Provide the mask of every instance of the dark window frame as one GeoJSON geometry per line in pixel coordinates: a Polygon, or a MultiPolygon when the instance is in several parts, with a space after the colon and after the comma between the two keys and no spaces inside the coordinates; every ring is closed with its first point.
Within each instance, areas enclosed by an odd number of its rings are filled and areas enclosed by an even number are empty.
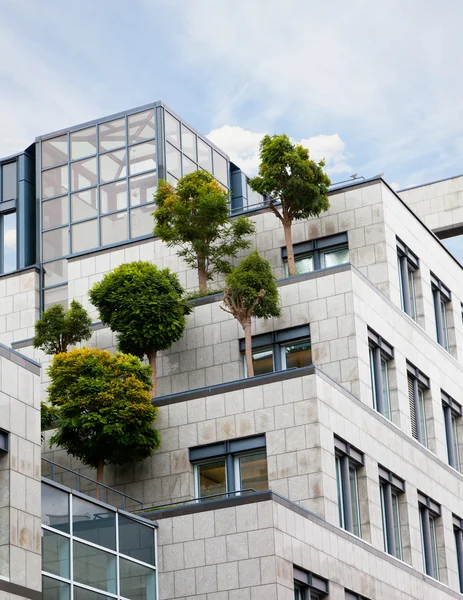
{"type": "Polygon", "coordinates": [[[294,566],[293,571],[294,586],[296,590],[301,591],[301,600],[317,600],[326,597],[329,593],[329,583],[327,580],[301,568],[294,566]]]}
{"type": "MultiPolygon", "coordinates": [[[[395,529],[393,502],[392,498],[393,494],[399,495],[405,493],[405,481],[384,467],[378,465],[380,488],[384,489],[384,505],[383,522],[385,531],[383,526],[383,532],[385,544],[385,551],[389,554],[401,560],[403,551],[401,538],[400,523],[400,517],[398,514],[398,525],[400,540],[400,548],[397,548],[395,529]]],[[[383,513],[383,502],[381,506],[383,513]]]]}
{"type": "Polygon", "coordinates": [[[335,457],[339,462],[339,476],[336,468],[336,475],[338,490],[343,504],[338,506],[340,521],[340,527],[355,535],[357,535],[354,531],[353,506],[351,489],[350,484],[350,468],[355,469],[356,475],[357,510],[358,526],[358,537],[362,538],[362,533],[360,507],[358,485],[358,469],[364,466],[364,453],[348,442],[335,435],[334,437],[335,457]]]}
{"type": "Polygon", "coordinates": [[[394,348],[378,334],[368,327],[368,338],[370,354],[370,371],[372,382],[372,392],[373,406],[375,410],[390,420],[392,417],[392,413],[390,399],[390,392],[388,374],[388,362],[394,359],[394,348]],[[384,387],[382,375],[382,361],[385,361],[386,365],[387,390],[388,406],[386,407],[384,392],[384,387]]]}
{"type": "Polygon", "coordinates": [[[401,293],[401,301],[403,311],[416,321],[416,293],[414,287],[414,273],[419,270],[419,260],[416,254],[410,250],[406,244],[396,236],[396,242],[398,262],[399,277],[399,281],[401,293]],[[412,276],[413,298],[411,297],[410,293],[408,277],[410,272],[412,276]]]}
{"type": "Polygon", "coordinates": [[[463,593],[463,519],[454,514],[453,515],[453,525],[455,540],[457,560],[457,564],[459,580],[460,593],[463,593]]]}
{"type": "Polygon", "coordinates": [[[418,500],[422,548],[424,572],[435,579],[439,581],[439,570],[438,557],[437,540],[433,537],[430,523],[432,518],[434,522],[434,535],[435,533],[435,519],[441,517],[441,505],[436,502],[418,490],[418,500]]]}
{"type": "Polygon", "coordinates": [[[449,465],[458,471],[460,471],[460,458],[458,448],[458,435],[455,436],[452,419],[461,417],[463,413],[462,406],[441,389],[441,394],[444,417],[444,421],[448,458],[449,465]]]}
{"type": "MultiPolygon", "coordinates": [[[[312,256],[313,258],[313,271],[318,271],[327,267],[323,264],[322,257],[326,252],[344,249],[349,249],[348,242],[348,236],[347,232],[337,234],[323,237],[295,244],[293,246],[294,255],[295,261],[312,256]]],[[[287,268],[287,251],[286,247],[281,247],[281,255],[285,265],[285,271],[287,268]]]]}
{"type": "Polygon", "coordinates": [[[357,593],[353,592],[349,590],[345,590],[345,600],[369,600],[369,599],[357,593]]]}
{"type": "Polygon", "coordinates": [[[426,425],[425,399],[424,396],[425,390],[430,389],[430,383],[429,378],[411,363],[407,361],[408,390],[410,410],[410,415],[412,426],[412,436],[425,447],[428,447],[428,441],[426,425]],[[423,423],[421,423],[420,416],[420,391],[423,395],[423,423]],[[413,388],[413,397],[410,393],[413,388]]]}
{"type": "Polygon", "coordinates": [[[447,306],[451,301],[451,292],[431,271],[431,285],[432,289],[437,342],[446,350],[449,351],[448,325],[446,313],[447,311],[447,306]]]}

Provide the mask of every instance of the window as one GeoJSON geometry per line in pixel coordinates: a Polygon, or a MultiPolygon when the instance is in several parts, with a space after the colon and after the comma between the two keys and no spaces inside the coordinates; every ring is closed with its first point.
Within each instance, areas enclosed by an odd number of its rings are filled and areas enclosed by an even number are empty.
{"type": "Polygon", "coordinates": [[[197,447],[190,449],[190,461],[194,464],[195,482],[195,497],[203,499],[225,496],[230,493],[245,491],[264,491],[268,489],[267,460],[265,446],[265,434],[248,438],[243,438],[197,447]]]}
{"type": "MultiPolygon", "coordinates": [[[[301,274],[335,266],[349,262],[348,238],[347,233],[343,233],[332,236],[329,236],[294,245],[294,249],[296,270],[296,274],[301,274]]],[[[285,271],[287,277],[289,275],[287,259],[287,252],[286,248],[282,248],[282,257],[285,263],[285,271]]]]}
{"type": "Polygon", "coordinates": [[[424,391],[429,388],[429,380],[424,374],[411,364],[407,362],[409,403],[410,408],[412,436],[427,448],[428,443],[426,419],[425,400],[424,391]]]}
{"type": "Polygon", "coordinates": [[[435,579],[439,580],[438,558],[436,532],[436,521],[441,515],[441,506],[428,497],[418,492],[419,509],[420,517],[420,528],[422,548],[424,572],[435,579]]]}
{"type": "Polygon", "coordinates": [[[294,566],[293,568],[294,586],[294,600],[320,600],[328,595],[328,581],[312,573],[294,566]]]}
{"type": "Polygon", "coordinates": [[[358,481],[358,469],[363,466],[363,453],[346,442],[335,436],[335,452],[336,474],[339,518],[340,526],[355,535],[361,538],[361,528],[359,502],[358,481]]]}
{"type": "MultiPolygon", "coordinates": [[[[252,342],[252,351],[254,370],[254,375],[256,376],[277,371],[308,366],[312,365],[312,358],[310,336],[310,329],[309,325],[302,326],[274,332],[253,337],[252,342]]],[[[246,363],[244,355],[245,346],[243,338],[240,342],[240,350],[243,354],[244,367],[246,375],[246,363]]]]}
{"type": "Polygon", "coordinates": [[[459,443],[457,421],[462,415],[462,407],[446,393],[442,391],[442,401],[447,447],[448,459],[449,465],[459,471],[460,470],[459,443]]]}
{"type": "Polygon", "coordinates": [[[394,474],[380,466],[379,469],[380,491],[380,497],[383,531],[384,551],[399,559],[402,560],[402,549],[401,532],[399,508],[399,495],[405,491],[405,482],[394,474]]]}
{"type": "Polygon", "coordinates": [[[399,276],[399,284],[402,310],[409,315],[412,319],[416,320],[416,299],[414,281],[414,274],[419,268],[419,259],[398,237],[397,239],[398,270],[399,276]]]}
{"type": "Polygon", "coordinates": [[[463,519],[461,519],[457,516],[453,514],[453,523],[455,540],[457,560],[457,565],[459,578],[459,582],[460,592],[463,593],[463,519]]]}
{"type": "Polygon", "coordinates": [[[368,600],[366,597],[362,596],[361,595],[351,591],[345,590],[345,600],[368,600]]]}
{"type": "Polygon", "coordinates": [[[11,272],[17,269],[17,233],[16,212],[3,213],[5,214],[0,213],[0,274],[11,272]]]}
{"type": "Polygon", "coordinates": [[[17,165],[16,161],[2,165],[1,169],[1,173],[0,182],[1,180],[0,200],[3,201],[13,200],[17,198],[17,165]]]}
{"type": "Polygon", "coordinates": [[[393,348],[383,339],[369,328],[368,332],[369,342],[370,368],[373,408],[390,420],[391,420],[391,409],[388,375],[388,361],[393,360],[393,348]]]}
{"type": "Polygon", "coordinates": [[[447,323],[447,305],[451,300],[451,294],[449,289],[438,279],[431,273],[431,281],[433,296],[434,309],[436,329],[436,334],[437,342],[449,352],[448,324],[447,323]]]}

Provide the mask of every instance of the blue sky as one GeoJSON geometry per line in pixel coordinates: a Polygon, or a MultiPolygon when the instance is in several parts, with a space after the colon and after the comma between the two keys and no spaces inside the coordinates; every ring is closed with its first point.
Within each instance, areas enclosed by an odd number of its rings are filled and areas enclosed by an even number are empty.
{"type": "Polygon", "coordinates": [[[199,130],[209,136],[250,173],[256,168],[258,143],[263,133],[285,133],[308,146],[315,158],[326,157],[332,181],[340,181],[355,173],[368,177],[381,173],[395,187],[405,187],[462,173],[463,127],[462,27],[463,4],[457,0],[437,4],[434,0],[328,0],[323,3],[305,0],[101,0],[66,2],[62,0],[1,0],[0,47],[0,157],[24,149],[38,135],[156,100],[162,100],[199,130]]]}

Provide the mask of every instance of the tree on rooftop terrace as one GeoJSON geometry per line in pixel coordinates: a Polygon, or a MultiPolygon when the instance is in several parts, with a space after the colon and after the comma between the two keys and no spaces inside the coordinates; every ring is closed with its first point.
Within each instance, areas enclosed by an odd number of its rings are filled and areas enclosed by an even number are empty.
{"type": "Polygon", "coordinates": [[[146,354],[152,370],[153,395],[156,395],[156,360],[158,351],[167,350],[173,343],[182,337],[186,324],[186,316],[192,311],[192,307],[185,297],[183,288],[180,284],[177,275],[166,268],[161,270],[149,262],[137,261],[119,266],[94,285],[89,292],[90,301],[98,309],[102,322],[110,327],[117,334],[118,346],[121,351],[129,353],[141,358],[146,354]]]}
{"type": "Polygon", "coordinates": [[[260,163],[258,175],[248,181],[250,186],[254,191],[270,198],[270,208],[283,225],[288,261],[289,275],[296,275],[292,236],[292,224],[294,220],[299,220],[317,216],[328,209],[330,205],[327,195],[331,181],[324,171],[325,161],[316,162],[310,159],[308,150],[299,144],[293,143],[286,134],[270,136],[266,134],[260,144],[260,163]],[[281,205],[280,211],[275,204],[280,201],[281,205]]]}
{"type": "Polygon", "coordinates": [[[211,279],[214,272],[228,274],[232,268],[228,259],[235,258],[240,250],[248,248],[251,242],[244,237],[254,233],[255,228],[252,221],[244,217],[229,218],[229,193],[206,171],[200,170],[182,177],[175,188],[166,181],[160,180],[155,197],[157,208],[153,214],[155,221],[154,234],[171,247],[179,247],[178,254],[188,265],[198,271],[199,288],[202,293],[207,293],[207,281],[211,279]]]}
{"type": "Polygon", "coordinates": [[[92,322],[87,312],[78,301],[73,300],[67,310],[60,303],[52,306],[43,312],[42,318],[35,323],[35,335],[33,339],[33,346],[44,351],[47,355],[52,355],[67,351],[69,346],[74,345],[83,341],[90,339],[91,335],[90,326],[92,322]]]}
{"type": "Polygon", "coordinates": [[[243,328],[245,335],[245,355],[248,378],[254,376],[254,370],[252,358],[252,345],[251,326],[253,317],[267,319],[280,316],[279,295],[275,280],[269,262],[261,257],[255,249],[227,276],[222,309],[235,317],[243,328]]]}
{"type": "Polygon", "coordinates": [[[143,365],[137,357],[120,353],[112,354],[105,350],[85,348],[55,355],[47,372],[52,380],[47,392],[52,408],[56,429],[50,440],[50,446],[59,446],[88,466],[97,469],[97,481],[102,484],[105,464],[121,465],[140,461],[150,456],[160,445],[160,434],[153,426],[158,410],[151,404],[151,367],[143,365]]]}

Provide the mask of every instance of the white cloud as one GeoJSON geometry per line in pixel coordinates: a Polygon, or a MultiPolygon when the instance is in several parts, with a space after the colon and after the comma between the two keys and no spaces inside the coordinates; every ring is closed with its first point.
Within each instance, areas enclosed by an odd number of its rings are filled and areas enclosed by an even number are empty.
{"type": "MultiPolygon", "coordinates": [[[[259,145],[264,134],[247,130],[236,126],[225,125],[211,131],[208,135],[209,139],[228,154],[232,160],[247,174],[252,175],[256,173],[259,165],[259,145]]],[[[349,173],[353,168],[348,164],[344,143],[338,133],[330,135],[319,135],[295,141],[308,148],[311,158],[317,161],[325,158],[328,174],[349,173]]]]}
{"type": "Polygon", "coordinates": [[[15,249],[16,247],[16,232],[15,228],[10,230],[6,230],[4,236],[4,242],[6,247],[11,249],[15,249]]]}

